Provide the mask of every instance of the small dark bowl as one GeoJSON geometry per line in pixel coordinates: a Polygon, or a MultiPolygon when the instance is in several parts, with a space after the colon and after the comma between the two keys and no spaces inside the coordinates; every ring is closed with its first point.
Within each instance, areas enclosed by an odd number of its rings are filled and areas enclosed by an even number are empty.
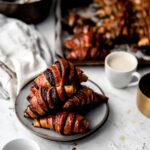
{"type": "Polygon", "coordinates": [[[2,1],[0,0],[0,13],[1,13],[7,16],[16,18],[21,20],[27,23],[37,23],[43,20],[48,14],[50,9],[51,3],[52,5],[52,0],[39,0],[32,2],[33,1],[25,3],[14,2],[2,1]]]}

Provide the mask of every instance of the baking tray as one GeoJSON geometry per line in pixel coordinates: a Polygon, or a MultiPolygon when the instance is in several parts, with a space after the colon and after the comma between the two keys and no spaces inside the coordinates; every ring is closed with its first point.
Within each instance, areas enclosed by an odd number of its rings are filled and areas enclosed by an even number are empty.
{"type": "MultiPolygon", "coordinates": [[[[58,0],[56,1],[55,16],[55,24],[56,22],[55,29],[55,53],[57,58],[65,58],[65,53],[66,51],[63,45],[64,40],[69,38],[71,36],[64,28],[62,24],[62,18],[68,14],[66,13],[74,9],[79,6],[85,6],[93,2],[90,0],[71,0],[73,1],[68,0],[62,1],[63,0],[58,0]]],[[[141,49],[137,48],[135,45],[123,44],[119,45],[115,45],[113,49],[110,50],[110,52],[117,51],[126,51],[132,54],[138,58],[139,64],[144,65],[149,65],[150,63],[150,52],[148,55],[147,52],[149,50],[141,49]]],[[[76,65],[82,65],[86,66],[97,65],[104,65],[104,60],[86,60],[82,61],[71,61],[76,65]]],[[[148,49],[150,50],[150,46],[148,49]]]]}

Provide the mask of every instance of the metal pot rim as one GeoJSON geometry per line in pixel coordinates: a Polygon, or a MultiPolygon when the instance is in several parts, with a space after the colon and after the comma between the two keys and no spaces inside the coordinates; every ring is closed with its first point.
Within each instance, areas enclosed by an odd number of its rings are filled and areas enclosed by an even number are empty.
{"type": "Polygon", "coordinates": [[[0,0],[0,4],[13,5],[26,5],[40,2],[42,0],[37,0],[35,1],[30,1],[26,3],[20,3],[16,1],[15,2],[1,1],[0,0]]]}

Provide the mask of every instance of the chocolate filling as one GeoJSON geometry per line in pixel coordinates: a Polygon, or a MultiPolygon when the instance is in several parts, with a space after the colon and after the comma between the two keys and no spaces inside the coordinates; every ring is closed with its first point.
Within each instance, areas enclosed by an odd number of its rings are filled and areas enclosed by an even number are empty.
{"type": "Polygon", "coordinates": [[[47,69],[44,73],[45,76],[48,81],[51,85],[51,86],[55,86],[55,82],[53,74],[51,70],[49,69],[47,69]]]}
{"type": "Polygon", "coordinates": [[[81,100],[79,96],[75,95],[75,97],[79,99],[79,107],[81,104],[81,100]]]}
{"type": "Polygon", "coordinates": [[[56,61],[55,63],[58,68],[58,69],[60,73],[61,78],[62,76],[62,70],[60,62],[56,61]]]}
{"type": "Polygon", "coordinates": [[[68,95],[67,95],[65,90],[63,85],[62,87],[62,91],[65,98],[66,99],[68,99],[68,95]]]}
{"type": "Polygon", "coordinates": [[[76,107],[76,103],[73,101],[68,101],[70,102],[74,105],[72,106],[73,108],[76,107]]]}
{"type": "Polygon", "coordinates": [[[35,81],[33,81],[33,84],[36,89],[40,89],[39,88],[35,81]]]}
{"type": "Polygon", "coordinates": [[[57,87],[53,87],[50,91],[50,97],[52,102],[55,107],[58,106],[60,106],[62,103],[59,98],[56,88],[57,87]]]}
{"type": "Polygon", "coordinates": [[[66,69],[65,80],[64,84],[65,82],[65,85],[70,85],[70,81],[69,77],[70,71],[70,64],[68,62],[68,67],[66,69]]]}
{"type": "Polygon", "coordinates": [[[40,115],[35,111],[31,105],[28,106],[33,113],[38,117],[40,117],[40,115]]]}
{"type": "Polygon", "coordinates": [[[73,75],[71,80],[70,83],[71,84],[75,83],[77,79],[76,78],[75,72],[75,68],[73,68],[73,75]],[[73,81],[73,82],[72,83],[72,81],[73,81]]]}
{"type": "Polygon", "coordinates": [[[88,59],[86,60],[90,59],[90,56],[92,48],[89,47],[87,51],[86,59],[88,59]]]}
{"type": "Polygon", "coordinates": [[[79,83],[78,77],[77,74],[76,67],[74,65],[74,76],[76,83],[77,86],[79,83]]]}
{"type": "Polygon", "coordinates": [[[42,87],[41,90],[41,94],[43,101],[44,99],[45,104],[48,109],[49,110],[50,110],[49,105],[47,99],[47,93],[48,89],[44,87],[42,87]]]}
{"type": "Polygon", "coordinates": [[[66,121],[68,117],[69,113],[68,112],[65,118],[63,124],[62,122],[60,133],[63,134],[64,134],[64,126],[65,128],[66,121]]]}
{"type": "Polygon", "coordinates": [[[27,100],[30,101],[31,97],[32,96],[27,96],[27,100]]]}
{"type": "Polygon", "coordinates": [[[26,114],[31,118],[32,118],[28,112],[26,111],[28,110],[25,110],[25,114],[26,114]]]}

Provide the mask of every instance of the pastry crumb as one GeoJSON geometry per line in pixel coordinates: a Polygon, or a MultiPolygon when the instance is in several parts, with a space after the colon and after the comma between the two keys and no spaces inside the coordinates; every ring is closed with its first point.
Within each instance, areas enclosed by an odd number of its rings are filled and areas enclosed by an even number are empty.
{"type": "Polygon", "coordinates": [[[129,111],[128,109],[126,113],[129,114],[130,114],[131,110],[129,108],[129,111]]]}
{"type": "Polygon", "coordinates": [[[137,122],[134,120],[132,120],[131,123],[134,124],[137,122]]]}
{"type": "Polygon", "coordinates": [[[120,136],[120,140],[123,141],[125,140],[125,136],[120,136]]]}

